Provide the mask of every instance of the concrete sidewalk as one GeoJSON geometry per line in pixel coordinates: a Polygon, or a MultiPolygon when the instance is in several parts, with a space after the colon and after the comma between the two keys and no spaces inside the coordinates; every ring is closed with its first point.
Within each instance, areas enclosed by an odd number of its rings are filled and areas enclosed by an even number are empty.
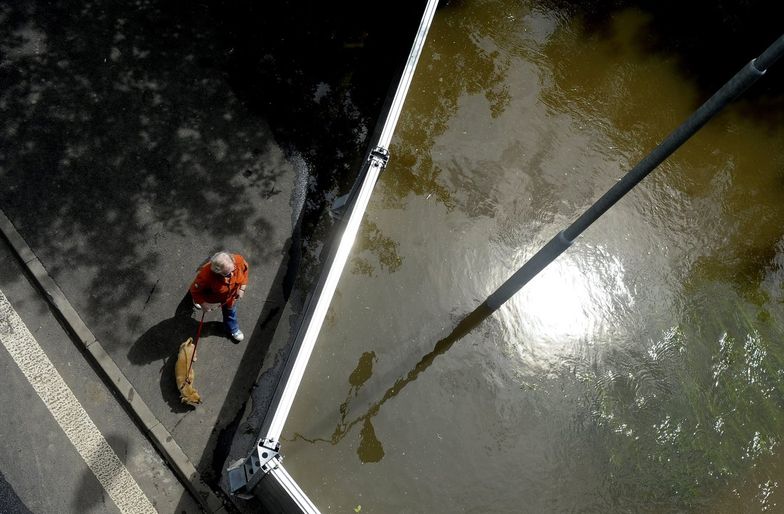
{"type": "MultiPolygon", "coordinates": [[[[128,8],[122,17],[95,9],[80,14],[64,7],[31,5],[3,8],[2,54],[4,141],[0,163],[0,204],[8,219],[4,232],[21,254],[20,258],[48,291],[59,290],[54,303],[84,324],[76,330],[79,342],[94,348],[111,381],[126,379],[137,403],[143,402],[162,441],[174,440],[201,475],[194,480],[217,484],[236,422],[261,367],[271,332],[276,328],[284,302],[283,283],[296,206],[292,201],[298,172],[273,139],[268,127],[233,96],[218,70],[193,65],[193,60],[210,51],[211,42],[186,32],[174,19],[167,30],[158,30],[155,10],[128,8]],[[223,334],[219,313],[209,314],[199,347],[195,384],[205,402],[196,409],[181,405],[173,374],[178,344],[196,334],[197,322],[180,304],[199,264],[218,248],[243,254],[250,264],[251,282],[238,314],[247,339],[236,345],[223,334]]],[[[202,493],[204,505],[217,506],[202,493]]]]}

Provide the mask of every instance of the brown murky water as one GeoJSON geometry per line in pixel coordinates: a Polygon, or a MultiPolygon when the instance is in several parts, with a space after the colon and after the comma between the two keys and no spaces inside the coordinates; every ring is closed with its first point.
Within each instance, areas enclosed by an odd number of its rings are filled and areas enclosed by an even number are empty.
{"type": "Polygon", "coordinates": [[[377,186],[362,230],[282,437],[286,467],[323,512],[459,512],[762,511],[783,509],[784,353],[781,325],[784,320],[784,134],[780,116],[750,118],[741,103],[719,116],[598,222],[563,255],[498,312],[454,344],[437,343],[534,252],[585,209],[705,99],[676,60],[640,46],[650,19],[641,10],[616,11],[601,31],[588,31],[581,19],[533,3],[469,1],[438,12],[396,134],[390,165],[377,186]]]}

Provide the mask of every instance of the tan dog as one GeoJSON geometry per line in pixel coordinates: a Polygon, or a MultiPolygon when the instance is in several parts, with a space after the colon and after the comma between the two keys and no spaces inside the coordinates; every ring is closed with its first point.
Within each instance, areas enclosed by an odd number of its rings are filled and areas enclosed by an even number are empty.
{"type": "Polygon", "coordinates": [[[192,338],[188,338],[180,347],[175,368],[175,374],[177,386],[180,393],[182,402],[189,405],[196,405],[201,403],[201,397],[193,386],[194,376],[194,368],[191,362],[195,348],[192,338]],[[188,375],[186,380],[186,374],[188,375]]]}

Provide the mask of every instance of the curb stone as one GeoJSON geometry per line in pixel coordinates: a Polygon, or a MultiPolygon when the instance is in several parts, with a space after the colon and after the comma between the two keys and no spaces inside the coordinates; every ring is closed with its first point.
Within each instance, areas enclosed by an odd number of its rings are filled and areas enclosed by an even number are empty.
{"type": "Polygon", "coordinates": [[[189,492],[200,504],[206,512],[216,514],[225,512],[224,504],[211,488],[204,483],[195,467],[169,432],[159,421],[89,329],[44,267],[7,217],[0,208],[0,231],[35,284],[44,294],[48,303],[64,324],[75,340],[103,373],[108,380],[117,397],[134,416],[152,442],[189,492]]]}

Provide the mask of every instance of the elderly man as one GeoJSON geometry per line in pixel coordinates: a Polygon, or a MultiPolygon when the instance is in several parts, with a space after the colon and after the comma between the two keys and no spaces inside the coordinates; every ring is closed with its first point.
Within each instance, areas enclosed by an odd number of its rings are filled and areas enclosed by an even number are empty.
{"type": "Polygon", "coordinates": [[[248,280],[248,264],[242,256],[225,252],[217,252],[198,271],[195,279],[190,287],[190,291],[195,307],[207,311],[212,310],[218,303],[222,309],[224,325],[231,338],[238,342],[244,340],[244,335],[239,327],[236,310],[236,301],[244,296],[248,280]]]}

